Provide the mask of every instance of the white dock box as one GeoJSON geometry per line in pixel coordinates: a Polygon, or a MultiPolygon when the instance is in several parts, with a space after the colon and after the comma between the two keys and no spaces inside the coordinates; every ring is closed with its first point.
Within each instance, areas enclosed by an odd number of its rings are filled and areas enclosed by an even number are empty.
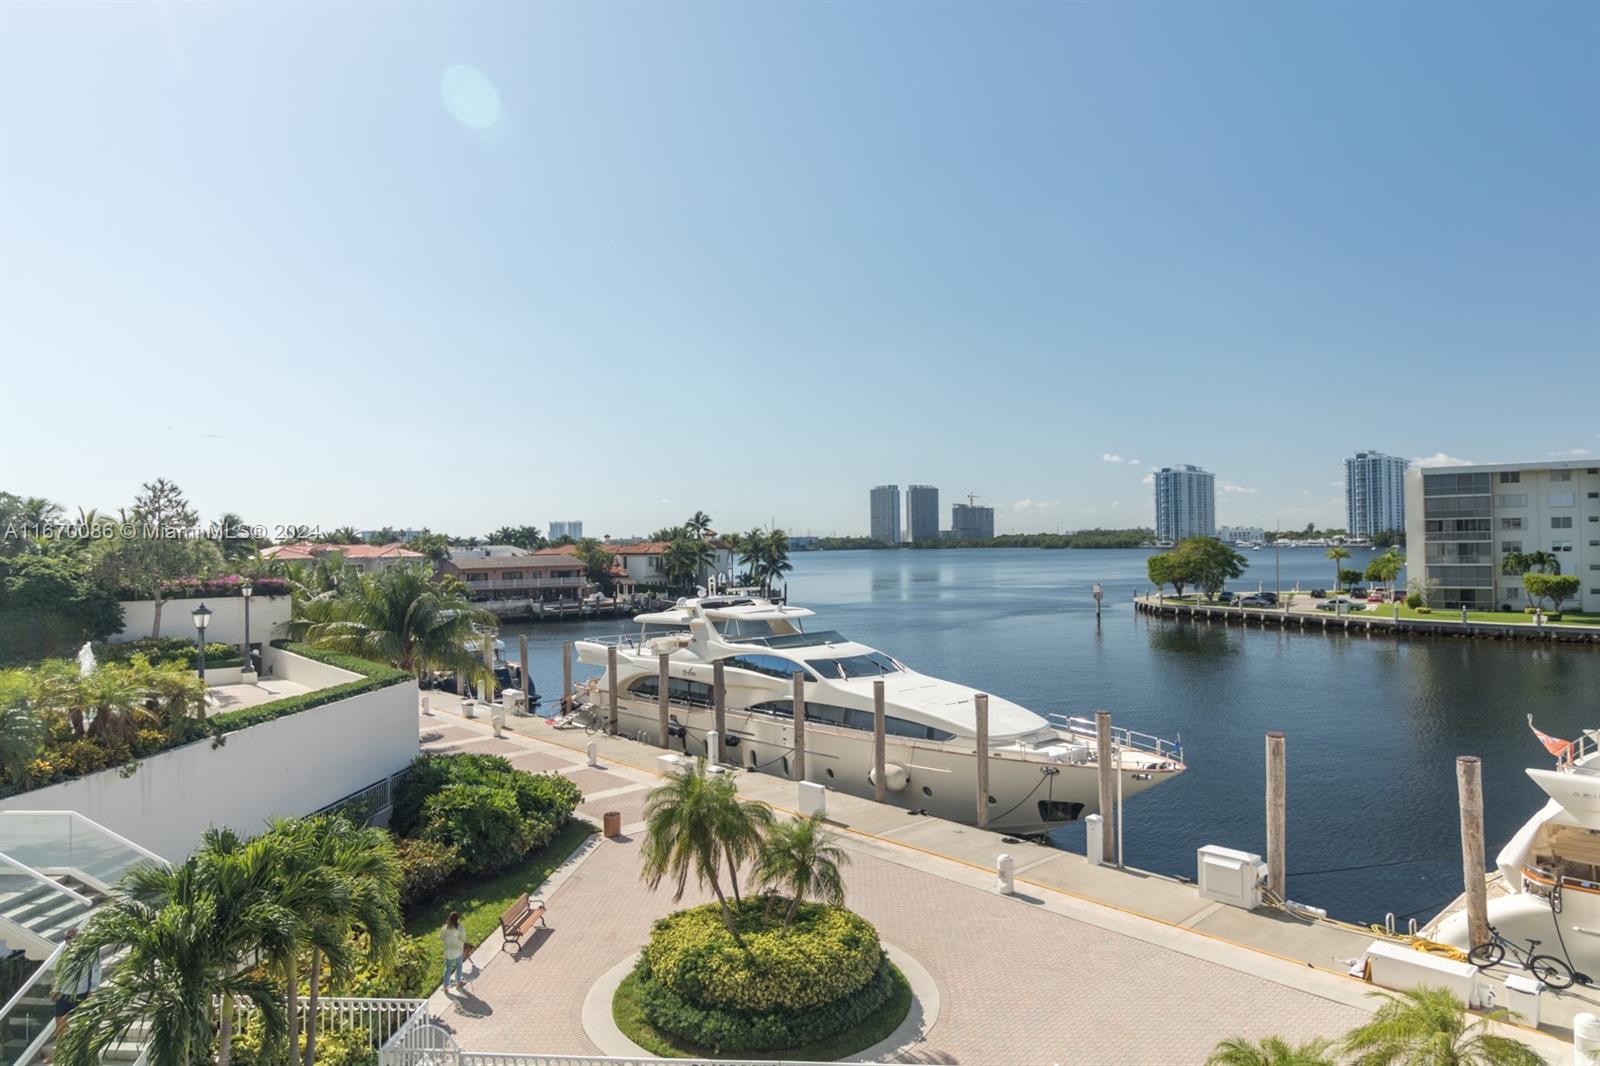
{"type": "Polygon", "coordinates": [[[1198,848],[1197,857],[1197,888],[1202,898],[1249,910],[1258,907],[1261,901],[1260,885],[1267,875],[1267,866],[1259,855],[1213,845],[1198,848]]]}
{"type": "Polygon", "coordinates": [[[1457,961],[1419,951],[1407,945],[1386,940],[1373,940],[1366,950],[1371,982],[1382,987],[1397,990],[1418,986],[1447,989],[1455,994],[1469,1006],[1478,1006],[1484,1001],[1478,984],[1489,985],[1481,980],[1478,968],[1470,963],[1457,961]]]}

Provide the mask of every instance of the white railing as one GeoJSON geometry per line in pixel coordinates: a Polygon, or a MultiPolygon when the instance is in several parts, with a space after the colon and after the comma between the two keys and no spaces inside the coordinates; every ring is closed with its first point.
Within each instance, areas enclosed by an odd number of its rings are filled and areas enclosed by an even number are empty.
{"type": "MultiPolygon", "coordinates": [[[[1113,726],[1111,730],[1112,741],[1120,747],[1146,752],[1165,758],[1182,759],[1181,737],[1179,741],[1170,741],[1154,735],[1113,726]]],[[[1050,724],[1075,736],[1091,740],[1097,738],[1097,724],[1094,720],[1051,713],[1046,716],[1050,724]]]]}
{"type": "MultiPolygon", "coordinates": [[[[384,1046],[395,1039],[408,1027],[428,1021],[427,1001],[423,999],[344,997],[319,997],[316,1007],[319,1028],[336,1027],[342,1030],[366,1029],[373,1047],[384,1046]]],[[[235,997],[235,1026],[240,1029],[256,1010],[248,999],[235,997]]],[[[298,1001],[297,1017],[302,1033],[310,1013],[310,1003],[303,998],[298,1001]]]]}
{"type": "Polygon", "coordinates": [[[1557,769],[1568,772],[1593,773],[1600,773],[1600,769],[1577,765],[1584,759],[1600,750],[1600,730],[1586,730],[1570,743],[1566,753],[1557,759],[1557,769]]]}
{"type": "MultiPolygon", "coordinates": [[[[463,1051],[448,1031],[428,1020],[410,1023],[379,1051],[379,1066],[682,1066],[688,1060],[651,1057],[482,1052],[463,1051]]],[[[798,1060],[716,1059],[717,1066],[824,1066],[823,1063],[798,1060]]]]}

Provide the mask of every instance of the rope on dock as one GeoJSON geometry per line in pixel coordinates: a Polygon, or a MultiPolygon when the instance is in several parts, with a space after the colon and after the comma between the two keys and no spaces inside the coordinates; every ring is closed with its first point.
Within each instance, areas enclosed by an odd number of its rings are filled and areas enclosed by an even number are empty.
{"type": "Polygon", "coordinates": [[[1468,961],[1468,954],[1456,947],[1413,934],[1394,933],[1381,923],[1371,923],[1365,926],[1343,921],[1320,913],[1307,911],[1263,888],[1263,899],[1270,905],[1302,920],[1328,925],[1348,931],[1406,945],[1417,951],[1457,961],[1468,961]]]}

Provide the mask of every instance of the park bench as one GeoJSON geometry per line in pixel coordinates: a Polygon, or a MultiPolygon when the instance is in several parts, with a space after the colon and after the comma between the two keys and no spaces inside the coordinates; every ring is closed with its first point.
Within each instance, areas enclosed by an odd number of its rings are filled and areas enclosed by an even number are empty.
{"type": "Polygon", "coordinates": [[[508,944],[519,946],[522,936],[530,931],[537,925],[544,925],[545,904],[542,900],[532,899],[525,892],[499,917],[503,936],[502,950],[508,944]]]}

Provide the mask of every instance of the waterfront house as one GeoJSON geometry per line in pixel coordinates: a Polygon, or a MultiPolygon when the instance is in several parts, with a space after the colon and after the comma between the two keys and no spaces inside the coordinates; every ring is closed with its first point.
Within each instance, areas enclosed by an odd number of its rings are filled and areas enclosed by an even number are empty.
{"type": "Polygon", "coordinates": [[[514,557],[525,556],[532,553],[527,549],[507,544],[491,544],[472,547],[457,547],[449,549],[450,558],[491,557],[514,557]]]}
{"type": "Polygon", "coordinates": [[[261,557],[269,561],[306,562],[338,552],[348,564],[363,573],[378,573],[394,565],[426,562],[428,556],[407,548],[399,542],[386,545],[354,544],[332,544],[300,542],[268,546],[260,550],[261,557]]]}
{"type": "Polygon", "coordinates": [[[442,571],[460,578],[467,586],[469,599],[478,602],[505,601],[577,601],[590,591],[583,564],[575,556],[569,548],[548,550],[521,555],[464,556],[452,558],[443,564],[442,571]]]}

